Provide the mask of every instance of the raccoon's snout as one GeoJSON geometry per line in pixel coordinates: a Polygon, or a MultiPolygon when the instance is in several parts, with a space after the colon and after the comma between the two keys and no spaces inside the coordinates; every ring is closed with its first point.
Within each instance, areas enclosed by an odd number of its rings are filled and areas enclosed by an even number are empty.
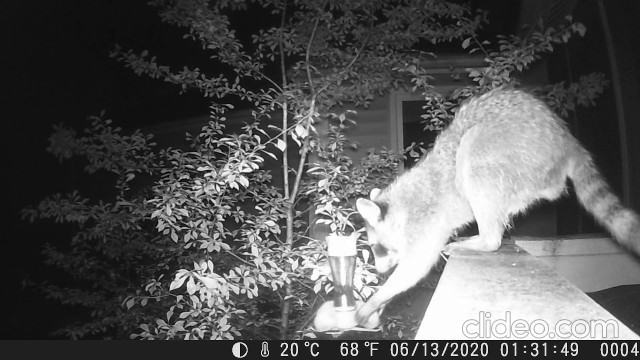
{"type": "Polygon", "coordinates": [[[390,256],[387,256],[383,257],[376,257],[375,260],[375,266],[376,270],[379,274],[383,274],[388,273],[391,269],[395,267],[396,263],[393,258],[389,257],[390,256]]]}

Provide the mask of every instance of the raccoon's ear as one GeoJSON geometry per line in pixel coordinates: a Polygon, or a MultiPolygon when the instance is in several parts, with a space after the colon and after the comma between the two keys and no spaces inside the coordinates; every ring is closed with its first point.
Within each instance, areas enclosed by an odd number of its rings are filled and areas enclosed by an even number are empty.
{"type": "Polygon", "coordinates": [[[379,207],[373,201],[363,198],[359,198],[356,203],[356,207],[361,216],[371,225],[375,225],[380,220],[381,211],[379,207]]]}
{"type": "Polygon", "coordinates": [[[377,198],[381,191],[381,189],[377,188],[373,188],[370,193],[370,198],[371,200],[375,200],[375,198],[377,198]]]}

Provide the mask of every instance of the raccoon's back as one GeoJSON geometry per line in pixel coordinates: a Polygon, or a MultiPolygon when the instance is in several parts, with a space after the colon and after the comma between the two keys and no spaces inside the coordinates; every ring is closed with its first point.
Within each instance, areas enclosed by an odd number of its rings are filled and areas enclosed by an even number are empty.
{"type": "Polygon", "coordinates": [[[523,90],[498,88],[476,97],[471,98],[462,104],[450,127],[450,131],[462,135],[469,129],[478,124],[491,124],[505,129],[512,128],[522,129],[522,131],[549,130],[562,133],[568,132],[565,123],[554,114],[544,102],[533,95],[523,90]]]}
{"type": "Polygon", "coordinates": [[[471,128],[477,127],[477,145],[482,152],[489,154],[498,161],[510,156],[521,161],[508,165],[517,167],[520,171],[533,170],[542,167],[547,163],[558,161],[560,156],[577,148],[577,141],[570,133],[565,123],[553,113],[545,103],[529,93],[520,90],[499,88],[480,96],[471,98],[462,104],[450,126],[444,130],[436,140],[433,150],[422,162],[436,164],[432,167],[454,170],[456,158],[462,139],[471,128]]]}
{"type": "Polygon", "coordinates": [[[575,141],[562,121],[541,101],[525,91],[498,88],[480,96],[471,98],[461,105],[452,123],[437,138],[433,148],[416,166],[401,176],[388,188],[383,192],[383,198],[400,205],[405,208],[407,204],[414,204],[413,208],[421,208],[421,213],[426,213],[431,208],[437,208],[436,203],[452,203],[447,197],[456,195],[456,164],[462,138],[473,127],[481,128],[473,153],[487,154],[490,158],[476,159],[466,159],[473,162],[484,161],[506,164],[500,173],[515,173],[519,176],[534,178],[544,173],[549,163],[557,163],[562,155],[575,147],[575,141]]]}

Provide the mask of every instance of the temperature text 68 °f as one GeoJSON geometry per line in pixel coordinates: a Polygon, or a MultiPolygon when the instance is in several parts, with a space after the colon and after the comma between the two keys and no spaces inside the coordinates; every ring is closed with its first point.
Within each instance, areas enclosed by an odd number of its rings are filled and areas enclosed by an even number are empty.
{"type": "Polygon", "coordinates": [[[371,357],[379,350],[380,342],[370,341],[366,341],[362,343],[354,342],[340,342],[340,355],[343,357],[357,357],[361,353],[371,357]]]}

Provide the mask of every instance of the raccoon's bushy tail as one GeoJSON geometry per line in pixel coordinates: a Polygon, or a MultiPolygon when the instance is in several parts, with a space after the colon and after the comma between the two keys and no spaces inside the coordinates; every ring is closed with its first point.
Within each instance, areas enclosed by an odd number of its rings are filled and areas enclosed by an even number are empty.
{"type": "Polygon", "coordinates": [[[594,216],[596,220],[608,230],[618,242],[640,256],[640,216],[632,210],[623,205],[620,200],[611,190],[609,186],[596,167],[590,154],[585,149],[580,149],[579,156],[574,163],[568,175],[572,180],[578,198],[584,207],[594,216]]]}

